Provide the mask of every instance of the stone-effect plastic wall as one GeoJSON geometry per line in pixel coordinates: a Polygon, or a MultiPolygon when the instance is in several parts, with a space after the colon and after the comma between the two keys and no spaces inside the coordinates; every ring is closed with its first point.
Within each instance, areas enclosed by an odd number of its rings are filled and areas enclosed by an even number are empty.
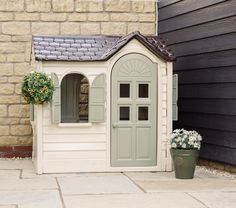
{"type": "Polygon", "coordinates": [[[51,35],[124,35],[133,31],[139,30],[143,35],[154,35],[156,26],[156,11],[155,0],[59,0],[0,0],[0,157],[25,156],[30,156],[31,152],[32,138],[32,132],[29,120],[29,106],[25,103],[20,94],[21,83],[23,76],[31,71],[33,67],[30,64],[32,38],[32,34],[51,35]],[[20,146],[24,146],[23,150],[20,146]]]}

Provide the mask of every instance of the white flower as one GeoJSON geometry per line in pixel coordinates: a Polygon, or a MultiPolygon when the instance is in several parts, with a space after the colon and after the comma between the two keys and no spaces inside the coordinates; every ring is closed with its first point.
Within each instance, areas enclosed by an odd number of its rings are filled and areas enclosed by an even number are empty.
{"type": "Polygon", "coordinates": [[[198,143],[194,143],[193,147],[194,145],[194,148],[199,148],[199,144],[198,143]]]}
{"type": "Polygon", "coordinates": [[[172,148],[176,148],[177,147],[176,143],[172,143],[171,146],[172,148]]]}
{"type": "Polygon", "coordinates": [[[201,135],[197,133],[197,132],[193,130],[194,131],[188,131],[184,129],[175,129],[171,135],[170,133],[170,139],[171,147],[174,148],[181,147],[179,148],[186,149],[187,147],[190,149],[200,149],[200,146],[202,139],[201,135]]]}

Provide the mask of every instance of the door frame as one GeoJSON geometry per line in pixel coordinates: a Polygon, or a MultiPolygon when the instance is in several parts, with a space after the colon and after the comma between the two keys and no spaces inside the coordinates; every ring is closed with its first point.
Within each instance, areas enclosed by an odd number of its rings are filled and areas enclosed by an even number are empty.
{"type": "Polygon", "coordinates": [[[110,59],[107,74],[106,80],[107,86],[107,99],[106,103],[107,113],[106,117],[107,119],[107,158],[107,163],[106,167],[108,171],[158,171],[165,170],[166,160],[166,150],[162,152],[162,130],[161,132],[162,126],[162,71],[162,67],[166,68],[166,63],[157,57],[148,50],[143,50],[140,46],[139,51],[136,47],[136,50],[132,49],[126,48],[110,59]],[[156,147],[157,155],[157,166],[141,167],[112,167],[111,164],[111,108],[111,75],[113,67],[118,60],[122,57],[129,54],[134,53],[143,55],[150,59],[152,62],[157,64],[157,106],[156,113],[157,111],[156,128],[161,130],[157,132],[157,143],[156,141],[157,149],[156,147]]]}

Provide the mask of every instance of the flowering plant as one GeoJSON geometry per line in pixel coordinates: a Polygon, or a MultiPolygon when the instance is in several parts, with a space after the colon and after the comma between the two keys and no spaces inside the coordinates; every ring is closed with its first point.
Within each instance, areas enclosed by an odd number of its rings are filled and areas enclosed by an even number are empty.
{"type": "Polygon", "coordinates": [[[45,73],[39,72],[33,72],[28,75],[25,76],[23,82],[21,90],[22,95],[27,102],[27,103],[38,104],[44,104],[42,103],[47,102],[51,101],[54,89],[53,83],[50,77],[48,77],[45,73]]]}
{"type": "Polygon", "coordinates": [[[201,144],[202,138],[200,134],[199,134],[195,131],[188,131],[184,129],[175,129],[171,135],[170,140],[171,148],[176,149],[198,149],[199,151],[201,144]]]}

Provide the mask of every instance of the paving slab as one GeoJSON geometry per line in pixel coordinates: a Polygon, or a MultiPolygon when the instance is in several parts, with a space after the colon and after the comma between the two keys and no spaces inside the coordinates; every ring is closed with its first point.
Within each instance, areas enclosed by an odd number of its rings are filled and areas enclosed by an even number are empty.
{"type": "Polygon", "coordinates": [[[209,208],[235,208],[236,206],[236,192],[208,192],[206,193],[203,192],[199,193],[189,193],[196,198],[201,201],[209,208]]]}
{"type": "Polygon", "coordinates": [[[1,170],[0,168],[0,179],[19,179],[20,177],[21,171],[19,170],[1,170]]]}
{"type": "Polygon", "coordinates": [[[162,193],[160,194],[141,194],[111,195],[91,195],[69,196],[65,196],[64,199],[66,208],[79,208],[77,207],[86,208],[129,208],[133,207],[138,208],[196,208],[207,208],[196,200],[190,196],[184,193],[162,193]]]}
{"type": "MultiPolygon", "coordinates": [[[[125,172],[125,176],[126,175],[131,178],[137,180],[155,181],[156,180],[176,180],[174,172],[173,171],[171,172],[125,172]]],[[[207,171],[201,168],[196,168],[194,177],[195,179],[199,178],[204,179],[233,179],[226,176],[221,175],[217,175],[213,173],[207,171]]]]}
{"type": "Polygon", "coordinates": [[[19,208],[62,208],[62,204],[60,198],[59,192],[56,190],[51,190],[39,191],[33,190],[35,191],[0,191],[0,204],[4,204],[8,205],[9,204],[17,204],[19,208]]]}
{"type": "Polygon", "coordinates": [[[43,178],[41,179],[7,179],[9,180],[4,179],[0,179],[0,191],[5,190],[19,191],[32,190],[40,190],[57,189],[58,187],[56,181],[56,179],[52,178],[43,178]]]}
{"type": "Polygon", "coordinates": [[[142,193],[141,189],[140,189],[130,180],[125,176],[123,175],[104,174],[100,175],[89,175],[84,174],[84,177],[70,177],[58,178],[58,180],[62,193],[66,195],[71,194],[100,194],[129,193],[142,193]]]}
{"type": "Polygon", "coordinates": [[[138,184],[138,186],[142,187],[142,189],[149,193],[162,192],[183,192],[204,191],[212,191],[216,190],[221,191],[236,191],[236,180],[230,179],[195,179],[183,180],[179,179],[171,180],[142,180],[136,179],[131,177],[136,184],[138,184]]]}
{"type": "Polygon", "coordinates": [[[13,169],[17,170],[18,169],[32,169],[33,165],[32,161],[30,160],[16,160],[4,159],[0,159],[0,169],[13,169]]]}
{"type": "Polygon", "coordinates": [[[76,173],[56,174],[38,174],[36,173],[34,168],[32,166],[32,169],[23,169],[22,171],[21,178],[24,179],[30,179],[37,178],[35,179],[39,178],[37,179],[42,178],[48,178],[63,177],[70,177],[79,175],[76,173]]]}
{"type": "Polygon", "coordinates": [[[125,172],[124,174],[131,179],[135,181],[137,180],[140,181],[151,181],[168,180],[176,180],[174,174],[174,172],[125,172]]]}

